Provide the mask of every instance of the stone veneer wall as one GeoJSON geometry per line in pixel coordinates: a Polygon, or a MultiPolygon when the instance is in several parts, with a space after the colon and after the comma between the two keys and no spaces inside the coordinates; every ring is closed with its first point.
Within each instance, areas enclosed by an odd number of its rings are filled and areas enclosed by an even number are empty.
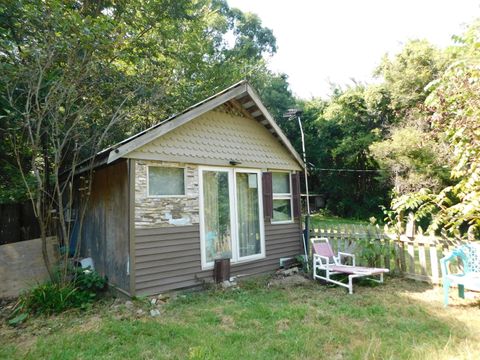
{"type": "Polygon", "coordinates": [[[176,163],[157,161],[149,161],[137,160],[135,168],[135,228],[169,227],[199,224],[199,201],[198,178],[198,165],[176,163]],[[185,196],[160,198],[154,197],[149,197],[147,191],[147,165],[163,166],[168,167],[181,167],[185,168],[185,196]]]}

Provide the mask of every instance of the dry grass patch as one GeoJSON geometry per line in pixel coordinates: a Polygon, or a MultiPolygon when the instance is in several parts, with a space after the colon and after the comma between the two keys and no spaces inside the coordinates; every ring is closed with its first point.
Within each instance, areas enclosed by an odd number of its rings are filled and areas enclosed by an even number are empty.
{"type": "Polygon", "coordinates": [[[385,286],[356,286],[356,292],[352,297],[341,288],[324,286],[311,282],[288,286],[268,286],[267,278],[243,283],[239,290],[216,290],[189,294],[172,300],[162,307],[160,316],[156,318],[149,317],[148,306],[141,302],[129,309],[102,303],[85,313],[67,313],[54,318],[39,318],[29,321],[24,327],[16,329],[0,325],[0,358],[55,359],[220,359],[236,359],[240,355],[246,359],[474,359],[480,352],[480,305],[474,300],[452,300],[452,307],[443,308],[441,290],[418,283],[390,278],[385,286]],[[138,315],[138,309],[146,306],[144,314],[138,315]]]}

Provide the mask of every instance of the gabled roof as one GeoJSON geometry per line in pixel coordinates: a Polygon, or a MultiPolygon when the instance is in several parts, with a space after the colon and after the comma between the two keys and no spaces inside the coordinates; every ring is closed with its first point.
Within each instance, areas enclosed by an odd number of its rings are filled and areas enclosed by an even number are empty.
{"type": "Polygon", "coordinates": [[[130,153],[156,139],[187,123],[205,113],[223,104],[228,103],[236,108],[248,117],[252,117],[263,125],[285,146],[299,164],[304,168],[304,163],[287,138],[264,106],[253,88],[249,85],[247,81],[243,80],[214,95],[155,125],[100,152],[98,155],[108,164],[128,155],[130,153]]]}

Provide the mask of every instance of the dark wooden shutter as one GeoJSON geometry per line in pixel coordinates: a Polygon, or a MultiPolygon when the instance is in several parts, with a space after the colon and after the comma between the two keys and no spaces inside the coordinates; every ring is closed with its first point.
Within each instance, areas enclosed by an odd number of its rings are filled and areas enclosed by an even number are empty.
{"type": "Polygon", "coordinates": [[[293,206],[293,217],[296,218],[300,218],[301,214],[301,200],[300,181],[300,177],[298,172],[296,173],[291,175],[292,179],[292,184],[293,206]]]}
{"type": "Polygon", "coordinates": [[[270,172],[263,172],[262,175],[262,182],[263,200],[263,204],[264,216],[265,220],[270,221],[272,216],[273,210],[272,184],[272,173],[270,172]]]}

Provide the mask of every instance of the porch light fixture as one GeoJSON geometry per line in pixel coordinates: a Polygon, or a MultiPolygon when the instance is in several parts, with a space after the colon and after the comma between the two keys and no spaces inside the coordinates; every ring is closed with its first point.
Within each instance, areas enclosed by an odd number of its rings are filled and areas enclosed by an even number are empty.
{"type": "Polygon", "coordinates": [[[233,166],[239,165],[242,163],[239,161],[235,160],[231,160],[230,159],[229,164],[233,166]]]}
{"type": "Polygon", "coordinates": [[[294,108],[288,110],[282,115],[289,120],[297,119],[300,130],[301,136],[302,147],[304,167],[305,186],[306,194],[306,201],[307,213],[305,219],[305,235],[304,233],[305,245],[304,243],[306,255],[308,254],[309,240],[309,232],[310,212],[309,197],[308,176],[305,145],[304,133],[301,118],[302,112],[304,111],[294,108]]]}

